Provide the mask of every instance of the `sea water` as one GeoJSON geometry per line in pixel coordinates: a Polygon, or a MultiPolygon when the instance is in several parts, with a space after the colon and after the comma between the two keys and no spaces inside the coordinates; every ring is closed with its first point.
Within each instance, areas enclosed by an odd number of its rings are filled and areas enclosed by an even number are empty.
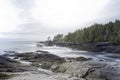
{"type": "Polygon", "coordinates": [[[33,51],[37,49],[38,47],[36,45],[36,41],[24,40],[20,40],[16,39],[18,40],[14,39],[0,39],[0,52],[2,53],[4,51],[17,51],[21,52],[24,51],[22,52],[27,51],[25,52],[29,51],[33,51]]]}
{"type": "Polygon", "coordinates": [[[115,60],[119,60],[120,62],[120,59],[111,58],[107,57],[107,56],[111,54],[112,55],[114,54],[110,53],[106,53],[94,52],[84,51],[78,50],[74,50],[69,48],[57,46],[56,45],[52,46],[47,46],[43,45],[42,47],[37,46],[37,41],[25,40],[20,40],[16,39],[18,40],[12,39],[0,39],[0,54],[4,54],[4,51],[9,51],[24,52],[34,52],[38,50],[47,51],[52,54],[57,55],[61,57],[82,57],[91,58],[99,60],[103,59],[101,60],[111,60],[109,61],[115,60]]]}
{"type": "Polygon", "coordinates": [[[56,46],[55,45],[53,46],[47,46],[43,45],[42,47],[37,46],[37,41],[24,40],[20,40],[16,39],[18,40],[14,39],[0,39],[0,53],[3,54],[4,54],[4,51],[9,51],[24,52],[34,52],[38,50],[47,51],[52,54],[59,55],[57,56],[64,57],[79,57],[79,54],[81,56],[86,56],[86,58],[88,54],[86,55],[85,55],[86,51],[83,51],[73,50],[69,48],[56,46]]]}

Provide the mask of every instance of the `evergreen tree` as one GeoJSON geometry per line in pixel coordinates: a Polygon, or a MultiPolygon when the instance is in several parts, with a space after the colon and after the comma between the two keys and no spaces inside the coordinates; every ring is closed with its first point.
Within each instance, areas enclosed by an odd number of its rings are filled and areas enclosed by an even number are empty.
{"type": "Polygon", "coordinates": [[[110,22],[106,24],[102,25],[103,24],[95,24],[89,27],[82,29],[77,30],[72,33],[69,32],[67,35],[66,34],[64,38],[62,34],[61,36],[60,34],[54,37],[54,40],[58,39],[56,40],[61,41],[61,40],[63,41],[75,43],[83,43],[98,42],[111,42],[116,44],[120,44],[120,21],[118,20],[114,21],[116,22],[110,22]]]}

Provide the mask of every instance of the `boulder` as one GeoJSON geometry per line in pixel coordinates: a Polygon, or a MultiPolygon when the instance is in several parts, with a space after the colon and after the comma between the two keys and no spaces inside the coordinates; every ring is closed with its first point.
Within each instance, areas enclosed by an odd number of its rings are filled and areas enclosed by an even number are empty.
{"type": "Polygon", "coordinates": [[[99,42],[93,45],[96,47],[107,46],[113,46],[113,44],[109,42],[99,42]]]}
{"type": "Polygon", "coordinates": [[[91,60],[91,58],[79,57],[78,58],[77,56],[76,61],[86,61],[91,60]]]}
{"type": "Polygon", "coordinates": [[[118,64],[119,63],[107,62],[108,63],[99,61],[95,61],[89,60],[91,61],[79,62],[70,62],[64,63],[60,65],[56,65],[53,67],[53,71],[58,72],[67,73],[65,74],[69,74],[72,76],[70,77],[75,77],[79,78],[79,80],[81,80],[81,78],[85,79],[86,80],[119,80],[120,78],[120,63],[118,64]]]}
{"type": "Polygon", "coordinates": [[[15,56],[19,57],[22,61],[23,60],[28,61],[33,63],[31,64],[37,67],[41,67],[45,69],[50,69],[50,67],[54,64],[60,64],[64,62],[65,62],[64,58],[51,54],[47,52],[42,53],[44,52],[42,51],[36,51],[39,52],[43,52],[39,54],[34,52],[26,53],[16,54],[15,56]],[[40,64],[42,65],[39,65],[40,64]]]}
{"type": "Polygon", "coordinates": [[[18,62],[9,58],[4,56],[0,56],[0,72],[20,72],[27,71],[28,70],[27,66],[23,66],[18,62]]]}
{"type": "Polygon", "coordinates": [[[35,52],[46,53],[50,53],[47,51],[38,50],[35,52]]]}
{"type": "Polygon", "coordinates": [[[9,75],[4,73],[0,73],[0,80],[5,80],[10,78],[11,77],[13,76],[11,75],[9,75]]]}

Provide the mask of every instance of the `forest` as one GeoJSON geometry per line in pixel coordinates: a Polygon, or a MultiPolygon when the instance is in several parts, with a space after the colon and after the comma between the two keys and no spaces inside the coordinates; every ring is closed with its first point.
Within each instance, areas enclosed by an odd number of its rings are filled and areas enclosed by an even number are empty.
{"type": "Polygon", "coordinates": [[[96,23],[88,27],[81,29],[79,29],[73,32],[69,32],[67,35],[59,34],[58,34],[55,36],[54,37],[53,41],[59,42],[63,42],[78,43],[88,43],[103,42],[110,42],[116,44],[120,44],[120,20],[116,20],[115,22],[110,22],[106,24],[98,24],[96,23]]]}

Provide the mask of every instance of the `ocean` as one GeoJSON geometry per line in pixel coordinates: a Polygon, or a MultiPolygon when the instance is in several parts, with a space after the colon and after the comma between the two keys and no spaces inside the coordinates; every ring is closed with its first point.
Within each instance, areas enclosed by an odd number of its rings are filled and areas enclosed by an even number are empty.
{"type": "MultiPolygon", "coordinates": [[[[61,57],[81,57],[92,58],[97,60],[112,61],[119,61],[120,63],[120,60],[118,59],[108,57],[109,55],[113,55],[112,53],[94,52],[84,51],[78,50],[74,50],[69,48],[57,46],[56,45],[52,46],[47,46],[43,45],[42,47],[38,47],[37,45],[37,41],[23,40],[6,39],[0,39],[0,54],[4,54],[4,51],[9,51],[24,52],[34,52],[38,50],[47,51],[52,54],[57,55],[61,57]]],[[[117,54],[113,56],[118,56],[117,54]]]]}
{"type": "Polygon", "coordinates": [[[23,40],[9,39],[0,39],[0,53],[4,52],[5,51],[15,51],[22,52],[33,51],[38,49],[40,48],[36,46],[37,41],[23,40]]]}
{"type": "Polygon", "coordinates": [[[24,52],[35,52],[37,50],[41,50],[50,52],[52,54],[59,55],[57,56],[64,57],[78,57],[79,55],[83,55],[83,54],[87,52],[85,51],[79,51],[70,49],[65,47],[55,46],[56,45],[52,46],[47,46],[43,45],[42,47],[38,47],[37,45],[37,41],[24,40],[20,40],[16,39],[18,40],[14,39],[0,39],[0,53],[3,54],[4,54],[4,51],[9,51],[24,52]],[[79,54],[80,53],[82,54],[79,54]]]}

